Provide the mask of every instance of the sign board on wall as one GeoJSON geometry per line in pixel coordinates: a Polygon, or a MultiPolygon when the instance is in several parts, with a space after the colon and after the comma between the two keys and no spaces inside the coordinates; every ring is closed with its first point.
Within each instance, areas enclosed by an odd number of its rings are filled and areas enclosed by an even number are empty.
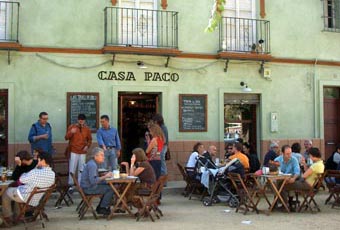
{"type": "Polygon", "coordinates": [[[99,126],[99,93],[87,93],[79,92],[81,93],[73,92],[68,92],[67,95],[67,127],[71,124],[77,123],[78,115],[79,114],[81,113],[85,114],[86,118],[86,123],[89,127],[91,130],[91,132],[96,132],[99,126]]]}
{"type": "Polygon", "coordinates": [[[179,94],[179,132],[206,132],[207,130],[207,94],[179,94]]]}

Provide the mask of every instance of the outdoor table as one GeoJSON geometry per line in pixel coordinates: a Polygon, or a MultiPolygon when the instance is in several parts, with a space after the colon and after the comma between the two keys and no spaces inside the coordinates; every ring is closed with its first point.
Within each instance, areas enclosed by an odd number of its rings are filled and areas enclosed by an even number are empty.
{"type": "Polygon", "coordinates": [[[268,174],[270,175],[259,175],[255,176],[256,180],[258,178],[263,178],[266,182],[264,186],[268,185],[269,183],[270,187],[274,194],[274,198],[269,208],[268,213],[269,214],[271,213],[277,201],[280,200],[283,206],[288,213],[290,212],[290,211],[287,205],[284,201],[283,196],[282,198],[281,193],[283,189],[289,178],[291,178],[291,175],[289,174],[282,174],[274,175],[268,174]],[[278,183],[278,181],[283,181],[280,183],[278,183]]]}
{"type": "MultiPolygon", "coordinates": [[[[4,182],[0,182],[0,198],[1,198],[3,194],[11,183],[14,181],[12,180],[8,180],[4,182]]],[[[5,220],[1,214],[1,217],[0,217],[5,224],[7,227],[8,225],[8,224],[5,220]]]]}
{"type": "Polygon", "coordinates": [[[111,218],[115,215],[115,211],[119,209],[124,210],[129,214],[129,215],[134,216],[127,204],[126,201],[125,197],[129,189],[133,183],[135,183],[138,177],[130,176],[129,176],[125,178],[107,178],[106,181],[110,186],[114,192],[117,198],[116,204],[115,205],[113,209],[111,209],[111,213],[108,217],[108,219],[113,219],[111,218]]]}

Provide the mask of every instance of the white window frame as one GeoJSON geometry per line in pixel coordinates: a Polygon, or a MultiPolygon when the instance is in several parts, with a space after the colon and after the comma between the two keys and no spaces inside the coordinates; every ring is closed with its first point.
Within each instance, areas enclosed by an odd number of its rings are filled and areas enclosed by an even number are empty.
{"type": "Polygon", "coordinates": [[[324,18],[324,22],[325,28],[327,31],[331,31],[340,32],[340,0],[323,0],[324,18]],[[331,11],[332,11],[331,15],[329,15],[329,6],[331,7],[331,11]],[[338,8],[337,10],[336,8],[336,3],[338,8]],[[331,24],[330,22],[331,19],[331,24]]]}
{"type": "MultiPolygon", "coordinates": [[[[151,23],[153,27],[152,30],[153,32],[150,36],[150,33],[146,35],[147,39],[144,39],[145,34],[141,34],[140,30],[144,30],[143,29],[144,24],[142,23],[140,26],[140,19],[141,18],[137,19],[137,15],[132,15],[134,21],[130,24],[133,25],[132,32],[133,36],[125,38],[123,37],[127,32],[128,36],[131,32],[127,31],[129,32],[124,31],[123,34],[119,33],[119,40],[122,44],[126,44],[134,46],[157,46],[158,43],[157,38],[157,14],[156,14],[151,23]],[[152,43],[149,42],[148,39],[151,39],[152,43]],[[139,22],[139,25],[136,23],[139,22]]],[[[134,5],[133,9],[142,9],[141,6],[143,4],[143,0],[134,0],[134,5]]],[[[153,0],[153,9],[151,10],[157,10],[158,8],[158,0],[153,0]]],[[[119,0],[119,6],[122,7],[126,8],[124,5],[124,0],[119,0]]],[[[118,32],[122,31],[122,27],[120,22],[118,22],[118,32]]],[[[118,18],[121,19],[120,12],[118,18]]],[[[128,20],[130,20],[130,17],[128,17],[128,20]]],[[[155,14],[154,12],[153,15],[155,14]]]]}

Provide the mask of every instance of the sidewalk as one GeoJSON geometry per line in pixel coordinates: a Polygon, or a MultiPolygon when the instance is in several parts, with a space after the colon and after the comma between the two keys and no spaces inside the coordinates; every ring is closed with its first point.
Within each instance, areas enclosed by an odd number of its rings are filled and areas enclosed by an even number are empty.
{"type": "MultiPolygon", "coordinates": [[[[239,213],[235,213],[235,210],[221,203],[208,207],[203,206],[202,202],[195,197],[191,201],[181,195],[185,182],[169,182],[164,191],[161,205],[160,207],[165,216],[153,223],[148,219],[142,219],[137,223],[133,218],[125,216],[116,216],[110,221],[102,218],[95,220],[89,212],[84,220],[79,222],[75,209],[80,200],[78,192],[73,194],[75,204],[69,207],[64,206],[60,209],[54,208],[55,199],[53,196],[46,208],[46,212],[50,218],[50,222],[46,222],[46,229],[63,229],[68,230],[87,229],[106,230],[110,229],[114,230],[118,229],[128,229],[133,230],[137,229],[158,230],[181,230],[214,229],[218,230],[223,229],[232,229],[241,230],[245,229],[258,230],[304,229],[313,230],[319,229],[326,230],[336,229],[340,226],[339,209],[331,209],[331,205],[323,205],[328,193],[323,191],[317,195],[316,199],[321,209],[321,213],[311,214],[310,212],[302,213],[292,213],[274,212],[269,216],[262,214],[258,214],[251,212],[246,215],[239,213]]],[[[29,229],[41,229],[41,225],[35,223],[35,226],[30,226],[29,229]]],[[[11,229],[24,229],[22,224],[11,229]]],[[[265,209],[265,206],[260,206],[260,209],[265,209]]]]}

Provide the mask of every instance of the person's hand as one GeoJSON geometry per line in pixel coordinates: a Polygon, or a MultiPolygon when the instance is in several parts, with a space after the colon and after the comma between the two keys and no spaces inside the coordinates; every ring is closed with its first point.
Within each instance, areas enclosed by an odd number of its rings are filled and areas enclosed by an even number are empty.
{"type": "Polygon", "coordinates": [[[73,127],[70,131],[72,134],[76,133],[77,129],[78,128],[73,127]]]}
{"type": "Polygon", "coordinates": [[[113,173],[111,172],[109,172],[104,175],[106,179],[107,178],[113,177],[113,173]]]}
{"type": "Polygon", "coordinates": [[[21,161],[19,157],[15,157],[15,159],[14,160],[16,165],[21,166],[21,161]]]}
{"type": "Polygon", "coordinates": [[[43,134],[39,136],[39,139],[48,139],[49,136],[47,132],[46,134],[43,134]]]}
{"type": "Polygon", "coordinates": [[[132,158],[131,161],[131,166],[135,164],[136,159],[134,158],[132,158]]]}
{"type": "Polygon", "coordinates": [[[127,167],[125,168],[129,167],[129,163],[127,162],[121,162],[121,165],[127,167]]]}
{"type": "Polygon", "coordinates": [[[83,148],[83,152],[84,150],[85,152],[88,150],[88,146],[86,146],[83,148]]]}
{"type": "Polygon", "coordinates": [[[295,178],[291,178],[286,182],[290,184],[291,184],[295,182],[295,178]]]}
{"type": "Polygon", "coordinates": [[[118,151],[116,151],[117,158],[121,157],[120,156],[120,152],[121,153],[119,149],[118,151]]]}

